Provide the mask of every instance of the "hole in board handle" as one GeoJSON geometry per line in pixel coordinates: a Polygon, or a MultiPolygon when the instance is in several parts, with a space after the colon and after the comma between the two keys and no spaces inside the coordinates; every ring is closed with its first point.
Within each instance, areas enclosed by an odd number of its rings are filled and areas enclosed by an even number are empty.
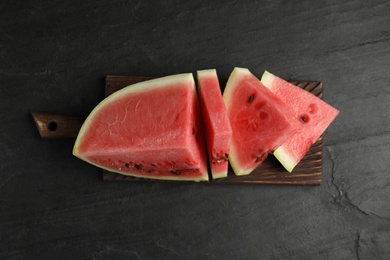
{"type": "Polygon", "coordinates": [[[57,123],[54,121],[52,121],[48,123],[47,126],[48,130],[52,132],[56,130],[57,128],[57,123]]]}

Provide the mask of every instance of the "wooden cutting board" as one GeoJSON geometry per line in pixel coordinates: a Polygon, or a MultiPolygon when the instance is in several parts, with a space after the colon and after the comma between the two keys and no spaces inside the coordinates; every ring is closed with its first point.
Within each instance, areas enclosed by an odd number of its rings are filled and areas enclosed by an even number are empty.
{"type": "MultiPolygon", "coordinates": [[[[277,160],[271,155],[257,168],[251,174],[244,176],[236,176],[230,167],[228,177],[201,183],[214,184],[274,184],[297,185],[320,185],[322,181],[323,143],[321,137],[311,148],[304,158],[295,168],[292,173],[287,172],[277,160]]],[[[31,112],[42,138],[75,138],[84,120],[81,118],[49,114],[51,113],[31,112]]],[[[151,79],[153,77],[133,76],[114,76],[110,75],[106,77],[105,88],[105,94],[107,96],[124,87],[135,83],[151,79]]],[[[323,83],[318,81],[292,81],[290,82],[312,93],[322,99],[323,97],[323,83]]],[[[167,181],[152,180],[141,178],[130,177],[103,170],[103,180],[108,181],[165,182],[167,181]]]]}

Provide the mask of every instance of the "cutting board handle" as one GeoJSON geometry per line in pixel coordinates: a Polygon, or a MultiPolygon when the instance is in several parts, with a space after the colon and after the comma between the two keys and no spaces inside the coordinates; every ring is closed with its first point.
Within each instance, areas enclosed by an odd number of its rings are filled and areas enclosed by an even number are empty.
{"type": "Polygon", "coordinates": [[[77,135],[84,121],[84,119],[77,117],[60,115],[51,113],[41,112],[32,111],[31,113],[36,125],[40,135],[42,139],[54,139],[73,138],[77,137],[77,135]]]}

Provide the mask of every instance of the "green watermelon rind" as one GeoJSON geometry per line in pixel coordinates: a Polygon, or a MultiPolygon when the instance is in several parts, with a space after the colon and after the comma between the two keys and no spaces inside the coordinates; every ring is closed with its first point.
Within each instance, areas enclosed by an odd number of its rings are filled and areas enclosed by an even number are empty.
{"type": "Polygon", "coordinates": [[[145,92],[154,89],[158,89],[163,88],[170,84],[180,81],[185,80],[191,81],[192,87],[194,92],[196,93],[196,88],[194,79],[192,73],[183,73],[154,79],[146,81],[133,84],[123,88],[115,92],[100,102],[91,112],[86,119],[82,125],[80,129],[73,148],[72,154],[82,160],[88,163],[108,171],[117,173],[126,176],[148,179],[184,181],[193,181],[197,182],[204,181],[209,181],[207,166],[207,160],[208,159],[204,158],[206,165],[201,167],[204,167],[205,171],[202,176],[197,177],[199,178],[178,176],[163,177],[153,176],[153,178],[149,178],[146,176],[135,173],[126,173],[118,171],[113,170],[90,161],[79,154],[78,148],[83,137],[96,113],[107,104],[111,103],[124,94],[145,92]]]}
{"type": "Polygon", "coordinates": [[[274,75],[269,72],[265,70],[260,80],[263,84],[266,87],[272,90],[272,84],[274,77],[274,75]]]}
{"type": "Polygon", "coordinates": [[[281,146],[275,150],[273,154],[276,158],[283,166],[287,171],[291,173],[295,167],[298,163],[298,162],[294,160],[290,154],[284,149],[283,145],[281,146]]]}

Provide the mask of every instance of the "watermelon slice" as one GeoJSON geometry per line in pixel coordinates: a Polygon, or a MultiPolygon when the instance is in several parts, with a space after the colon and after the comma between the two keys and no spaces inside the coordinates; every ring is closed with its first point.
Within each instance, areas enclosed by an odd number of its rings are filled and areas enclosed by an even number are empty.
{"type": "Polygon", "coordinates": [[[210,166],[213,179],[227,177],[228,167],[228,156],[231,141],[232,131],[228,117],[227,118],[226,108],[222,98],[222,95],[217,75],[216,70],[212,69],[213,70],[202,70],[197,72],[199,94],[204,125],[206,132],[206,140],[210,166]]]}
{"type": "Polygon", "coordinates": [[[290,106],[294,110],[295,121],[299,122],[300,127],[296,135],[275,150],[274,155],[290,173],[309,150],[312,144],[317,141],[326,129],[337,116],[339,111],[311,93],[296,86],[266,71],[265,71],[261,79],[262,83],[284,102],[290,106]]]}
{"type": "Polygon", "coordinates": [[[125,175],[155,179],[174,180],[208,181],[207,162],[199,104],[193,76],[189,73],[170,76],[138,83],[125,88],[112,94],[95,107],[86,120],[80,130],[73,151],[74,155],[92,164],[107,170],[125,175]]]}
{"type": "Polygon", "coordinates": [[[223,97],[232,128],[232,141],[229,156],[229,160],[236,175],[245,175],[250,173],[265,160],[268,155],[294,135],[296,131],[297,125],[289,108],[275,95],[260,82],[248,69],[240,68],[235,68],[229,78],[224,92],[223,97]]]}

